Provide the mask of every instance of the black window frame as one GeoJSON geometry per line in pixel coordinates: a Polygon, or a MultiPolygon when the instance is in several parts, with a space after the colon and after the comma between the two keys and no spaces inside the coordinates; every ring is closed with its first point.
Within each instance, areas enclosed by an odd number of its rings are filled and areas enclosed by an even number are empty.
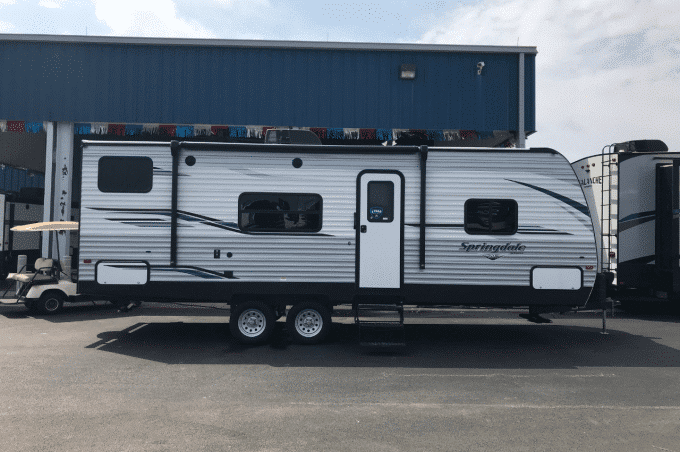
{"type": "Polygon", "coordinates": [[[237,208],[238,212],[238,224],[239,230],[249,233],[275,233],[298,234],[307,234],[319,232],[323,227],[323,197],[317,193],[302,193],[280,192],[244,192],[239,195],[237,208]],[[252,213],[276,214],[274,213],[292,214],[318,215],[318,228],[300,230],[280,228],[258,228],[260,229],[244,228],[242,221],[242,215],[252,213]],[[242,198],[245,196],[259,196],[257,195],[270,197],[274,196],[279,197],[293,196],[302,197],[317,197],[319,206],[318,210],[299,210],[277,211],[263,209],[258,211],[250,210],[242,210],[242,198]]]}
{"type": "Polygon", "coordinates": [[[466,233],[470,235],[513,235],[517,233],[518,225],[518,205],[517,201],[513,199],[493,198],[470,198],[465,201],[464,206],[464,228],[466,233]],[[470,202],[491,202],[512,203],[513,209],[511,213],[513,214],[514,226],[513,230],[509,231],[491,231],[492,226],[490,221],[489,229],[484,231],[476,229],[471,230],[468,224],[468,207],[470,202]]]}
{"type": "MultiPolygon", "coordinates": [[[[103,156],[99,158],[98,163],[97,186],[100,192],[107,193],[143,194],[151,192],[153,188],[153,161],[150,157],[144,156],[103,156]],[[144,180],[148,184],[140,185],[142,188],[133,190],[125,189],[115,188],[109,183],[112,181],[102,177],[102,173],[106,174],[110,176],[111,168],[104,167],[108,161],[121,161],[123,160],[132,160],[148,162],[149,171],[148,176],[144,180]],[[105,184],[101,185],[103,181],[105,184]]],[[[129,174],[132,180],[140,180],[140,177],[146,175],[140,172],[138,175],[129,174]]],[[[135,168],[138,163],[130,167],[135,168]]]]}

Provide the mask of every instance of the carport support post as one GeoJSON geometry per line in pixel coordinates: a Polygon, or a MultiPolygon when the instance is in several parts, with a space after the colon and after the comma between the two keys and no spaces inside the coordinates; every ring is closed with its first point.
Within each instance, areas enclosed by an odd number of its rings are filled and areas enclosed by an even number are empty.
{"type": "MultiPolygon", "coordinates": [[[[74,122],[48,122],[47,126],[45,190],[43,213],[43,221],[71,221],[71,214],[72,165],[74,138],[74,122]]],[[[70,235],[69,231],[61,231],[54,234],[43,234],[43,257],[63,258],[69,255],[70,235]]]]}
{"type": "MultiPolygon", "coordinates": [[[[43,209],[43,221],[46,222],[52,221],[52,196],[54,185],[54,157],[56,137],[56,123],[52,122],[45,123],[46,135],[46,152],[43,209]]],[[[48,233],[42,233],[42,248],[41,257],[48,258],[51,256],[52,247],[51,238],[52,235],[48,233]]]]}
{"type": "Polygon", "coordinates": [[[519,57],[518,77],[519,81],[518,90],[519,94],[518,101],[518,137],[517,148],[525,148],[525,117],[524,113],[525,107],[525,54],[520,52],[519,57]]]}

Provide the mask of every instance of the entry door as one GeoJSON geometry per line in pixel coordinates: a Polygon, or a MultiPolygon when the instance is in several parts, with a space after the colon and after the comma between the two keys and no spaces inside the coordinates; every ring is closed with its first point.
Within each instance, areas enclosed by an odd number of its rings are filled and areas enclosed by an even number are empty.
{"type": "Polygon", "coordinates": [[[402,277],[402,264],[403,205],[402,196],[403,176],[397,171],[367,171],[361,173],[358,178],[358,211],[357,253],[359,261],[358,280],[359,288],[400,288],[402,277]]]}

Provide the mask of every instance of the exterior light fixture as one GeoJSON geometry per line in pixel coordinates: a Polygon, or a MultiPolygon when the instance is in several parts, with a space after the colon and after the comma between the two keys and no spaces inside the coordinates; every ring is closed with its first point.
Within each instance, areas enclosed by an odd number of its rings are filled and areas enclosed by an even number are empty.
{"type": "Polygon", "coordinates": [[[399,78],[405,80],[411,80],[415,79],[416,75],[416,68],[415,64],[401,64],[400,69],[399,78]]]}
{"type": "Polygon", "coordinates": [[[477,65],[477,75],[481,75],[482,73],[482,69],[484,68],[485,64],[484,62],[478,62],[477,65]]]}

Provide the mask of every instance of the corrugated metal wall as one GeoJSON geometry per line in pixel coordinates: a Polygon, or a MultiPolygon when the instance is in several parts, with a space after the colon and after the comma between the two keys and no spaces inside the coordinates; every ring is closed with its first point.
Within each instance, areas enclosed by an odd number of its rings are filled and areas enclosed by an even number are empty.
{"type": "MultiPolygon", "coordinates": [[[[518,53],[496,53],[239,47],[222,46],[142,45],[126,43],[46,42],[13,41],[0,39],[0,118],[9,120],[89,122],[93,121],[189,124],[246,124],[352,128],[357,127],[423,129],[518,130],[518,53]],[[397,74],[402,63],[415,63],[418,72],[415,80],[400,80],[397,74]],[[482,74],[477,74],[478,61],[486,62],[482,74]]],[[[525,130],[535,131],[534,53],[525,55],[525,130]]]]}
{"type": "Polygon", "coordinates": [[[20,189],[24,187],[31,187],[44,188],[44,174],[24,169],[19,169],[4,165],[0,165],[0,191],[9,192],[19,192],[20,189]]]}

